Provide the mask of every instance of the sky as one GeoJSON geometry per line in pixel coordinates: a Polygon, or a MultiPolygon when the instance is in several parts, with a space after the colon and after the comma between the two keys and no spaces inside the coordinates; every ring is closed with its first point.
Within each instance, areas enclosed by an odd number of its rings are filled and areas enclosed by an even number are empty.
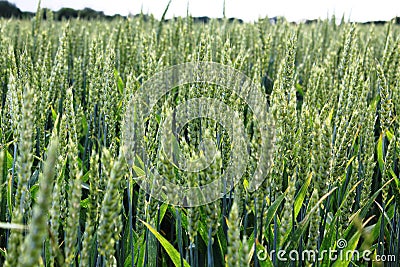
{"type": "MultiPolygon", "coordinates": [[[[334,14],[340,18],[344,15],[346,20],[362,22],[377,20],[389,20],[400,15],[400,0],[381,0],[377,1],[365,0],[252,0],[225,0],[226,4],[225,12],[227,17],[233,17],[242,19],[245,21],[254,21],[261,17],[285,16],[290,21],[301,21],[305,19],[315,19],[319,18],[323,19],[330,17],[334,14]]],[[[70,7],[76,9],[82,9],[88,7],[103,12],[108,15],[119,14],[123,15],[140,13],[142,9],[144,13],[151,14],[160,19],[169,0],[41,0],[41,6],[54,10],[58,10],[62,7],[70,7]]],[[[187,10],[193,16],[223,17],[223,0],[172,0],[171,4],[165,18],[170,18],[174,16],[186,16],[187,10]]],[[[16,4],[22,11],[35,11],[37,6],[38,0],[8,0],[16,4]]]]}

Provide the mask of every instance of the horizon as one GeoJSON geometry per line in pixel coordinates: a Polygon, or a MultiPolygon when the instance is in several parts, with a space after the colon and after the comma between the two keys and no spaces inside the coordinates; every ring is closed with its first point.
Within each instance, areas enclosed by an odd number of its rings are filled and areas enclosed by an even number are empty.
{"type": "MultiPolygon", "coordinates": [[[[267,1],[257,0],[237,1],[239,0],[205,0],[201,1],[197,0],[186,1],[180,0],[172,0],[165,18],[168,19],[175,17],[185,17],[187,13],[195,17],[199,17],[206,16],[212,18],[221,18],[224,14],[224,1],[225,3],[225,16],[240,19],[246,22],[250,22],[255,21],[259,18],[284,16],[287,20],[299,22],[305,20],[322,19],[331,18],[334,14],[339,21],[343,16],[346,20],[354,22],[383,21],[387,21],[399,16],[400,5],[400,1],[388,0],[383,0],[379,2],[367,3],[360,0],[347,1],[343,0],[337,1],[328,1],[322,2],[314,0],[297,1],[285,0],[279,2],[269,3],[267,1]],[[289,10],[287,6],[291,7],[289,10]]],[[[56,11],[62,8],[71,8],[81,10],[85,8],[89,8],[103,12],[107,15],[112,15],[119,14],[125,16],[130,14],[134,15],[142,12],[149,15],[153,14],[157,19],[161,18],[169,0],[149,0],[145,1],[119,0],[110,1],[100,0],[88,0],[84,1],[74,0],[69,1],[61,0],[41,0],[41,7],[50,9],[56,11]]],[[[36,12],[39,1],[9,0],[8,2],[15,4],[21,11],[36,12]]]]}

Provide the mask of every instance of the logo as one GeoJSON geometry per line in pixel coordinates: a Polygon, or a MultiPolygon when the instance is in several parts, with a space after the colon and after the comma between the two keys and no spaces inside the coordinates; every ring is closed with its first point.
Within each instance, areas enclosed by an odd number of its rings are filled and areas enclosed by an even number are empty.
{"type": "Polygon", "coordinates": [[[248,77],[242,73],[232,68],[221,64],[209,62],[191,62],[168,68],[152,76],[135,92],[126,109],[124,124],[123,142],[126,160],[136,173],[135,179],[141,188],[153,197],[168,204],[185,207],[191,207],[203,205],[215,201],[231,191],[249,169],[248,165],[251,155],[251,148],[255,146],[250,141],[248,130],[245,126],[245,121],[249,116],[257,129],[258,137],[256,144],[257,160],[252,165],[253,172],[248,176],[247,190],[253,192],[260,186],[266,177],[267,171],[271,164],[274,145],[274,130],[266,96],[262,91],[260,85],[256,84],[248,77]],[[198,145],[200,153],[198,157],[187,157],[187,153],[183,153],[178,141],[184,129],[190,122],[200,118],[212,120],[222,127],[229,137],[230,143],[229,161],[220,173],[208,174],[209,183],[203,184],[183,183],[169,177],[159,171],[160,163],[172,165],[175,171],[171,176],[177,175],[178,171],[193,176],[207,169],[221,157],[219,147],[221,140],[221,136],[216,136],[206,130],[197,129],[202,137],[198,145]],[[204,88],[203,95],[198,92],[193,96],[188,96],[190,86],[196,86],[204,88]],[[157,117],[159,121],[156,134],[154,134],[154,121],[157,117]],[[161,110],[158,117],[153,115],[157,110],[161,110]],[[235,96],[236,101],[230,101],[231,96],[235,96]],[[243,115],[243,110],[247,110],[247,115],[243,115]],[[216,88],[223,88],[223,90],[213,90],[216,88]],[[152,127],[153,132],[148,129],[152,127]],[[150,149],[148,143],[152,144],[150,149]]]}

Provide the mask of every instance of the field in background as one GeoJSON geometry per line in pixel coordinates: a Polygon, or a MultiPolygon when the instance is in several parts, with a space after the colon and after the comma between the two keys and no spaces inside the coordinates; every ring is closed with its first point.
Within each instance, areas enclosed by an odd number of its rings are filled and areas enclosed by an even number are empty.
{"type": "Polygon", "coordinates": [[[266,18],[251,24],[225,20],[211,20],[207,23],[194,23],[191,17],[162,22],[149,17],[112,20],[83,20],[54,21],[50,13],[44,21],[40,14],[31,20],[0,20],[0,86],[1,90],[0,141],[0,265],[9,266],[317,266],[370,266],[362,252],[371,251],[369,258],[377,266],[398,266],[400,258],[400,183],[399,179],[400,131],[400,50],[399,27],[391,23],[382,26],[335,23],[335,18],[308,25],[295,25],[282,20],[272,23],[266,18]],[[235,188],[218,201],[195,208],[182,208],[162,203],[141,190],[134,178],[148,172],[148,164],[134,158],[134,165],[128,164],[124,156],[124,118],[130,99],[146,80],[169,66],[196,61],[216,62],[235,68],[258,83],[271,109],[267,111],[273,118],[276,136],[272,167],[262,171],[264,182],[257,192],[249,192],[248,187],[259,153],[260,136],[252,113],[237,95],[215,85],[194,84],[174,88],[142,123],[146,134],[143,147],[158,170],[172,183],[202,186],[216,179],[228,168],[230,153],[235,145],[221,125],[210,119],[196,119],[187,124],[177,142],[186,157],[203,160],[203,154],[199,153],[204,135],[216,142],[217,157],[209,167],[195,175],[182,172],[159,151],[158,131],[164,115],[180,103],[201,96],[218,99],[238,112],[247,134],[249,158],[245,173],[235,188]],[[302,256],[290,263],[289,251],[303,252],[312,250],[320,252],[333,251],[355,257],[337,257],[321,256],[321,261],[302,256]],[[287,262],[276,253],[280,250],[286,251],[287,262]]]}

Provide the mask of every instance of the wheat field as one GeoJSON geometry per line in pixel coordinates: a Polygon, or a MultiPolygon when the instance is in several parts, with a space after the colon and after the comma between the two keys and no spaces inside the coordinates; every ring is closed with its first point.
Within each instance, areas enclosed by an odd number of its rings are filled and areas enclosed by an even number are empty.
{"type": "MultiPolygon", "coordinates": [[[[200,23],[189,17],[163,21],[143,15],[125,19],[56,21],[50,12],[43,21],[40,8],[32,20],[0,20],[0,261],[1,266],[274,266],[398,266],[400,259],[400,191],[399,170],[400,148],[400,51],[399,26],[391,21],[384,25],[364,25],[327,19],[311,24],[293,24],[279,18],[274,24],[268,17],[251,24],[224,19],[200,23]],[[158,73],[176,65],[188,62],[212,62],[227,66],[245,75],[259,88],[260,101],[269,107],[264,110],[252,110],[239,95],[220,85],[201,82],[174,87],[156,103],[145,117],[126,117],[147,107],[132,104],[131,100],[144,84],[158,73]],[[144,189],[139,182],[149,176],[151,165],[170,183],[157,189],[170,196],[182,197],[174,185],[204,186],[219,179],[233,165],[229,158],[240,144],[245,145],[243,174],[234,186],[222,185],[225,194],[215,200],[193,207],[164,202],[144,189]],[[166,119],[181,104],[199,97],[218,100],[237,114],[237,119],[227,118],[222,123],[212,118],[198,117],[183,125],[179,135],[165,141],[196,166],[205,168],[196,172],[185,172],[160,150],[160,129],[166,119]],[[265,133],[259,129],[255,114],[264,114],[273,125],[274,147],[266,153],[260,146],[265,133]],[[245,143],[233,142],[232,132],[222,124],[227,121],[235,130],[242,129],[245,143]],[[146,160],[134,153],[127,157],[126,147],[139,146],[147,155],[146,160]],[[265,160],[270,157],[271,164],[263,166],[257,178],[253,175],[259,161],[265,160]],[[204,151],[214,151],[214,158],[209,165],[202,164],[208,160],[204,151]],[[256,191],[249,189],[253,179],[261,181],[256,191]],[[133,126],[142,128],[144,135],[137,135],[133,126]]],[[[210,109],[213,115],[224,113],[221,109],[210,109]]]]}

